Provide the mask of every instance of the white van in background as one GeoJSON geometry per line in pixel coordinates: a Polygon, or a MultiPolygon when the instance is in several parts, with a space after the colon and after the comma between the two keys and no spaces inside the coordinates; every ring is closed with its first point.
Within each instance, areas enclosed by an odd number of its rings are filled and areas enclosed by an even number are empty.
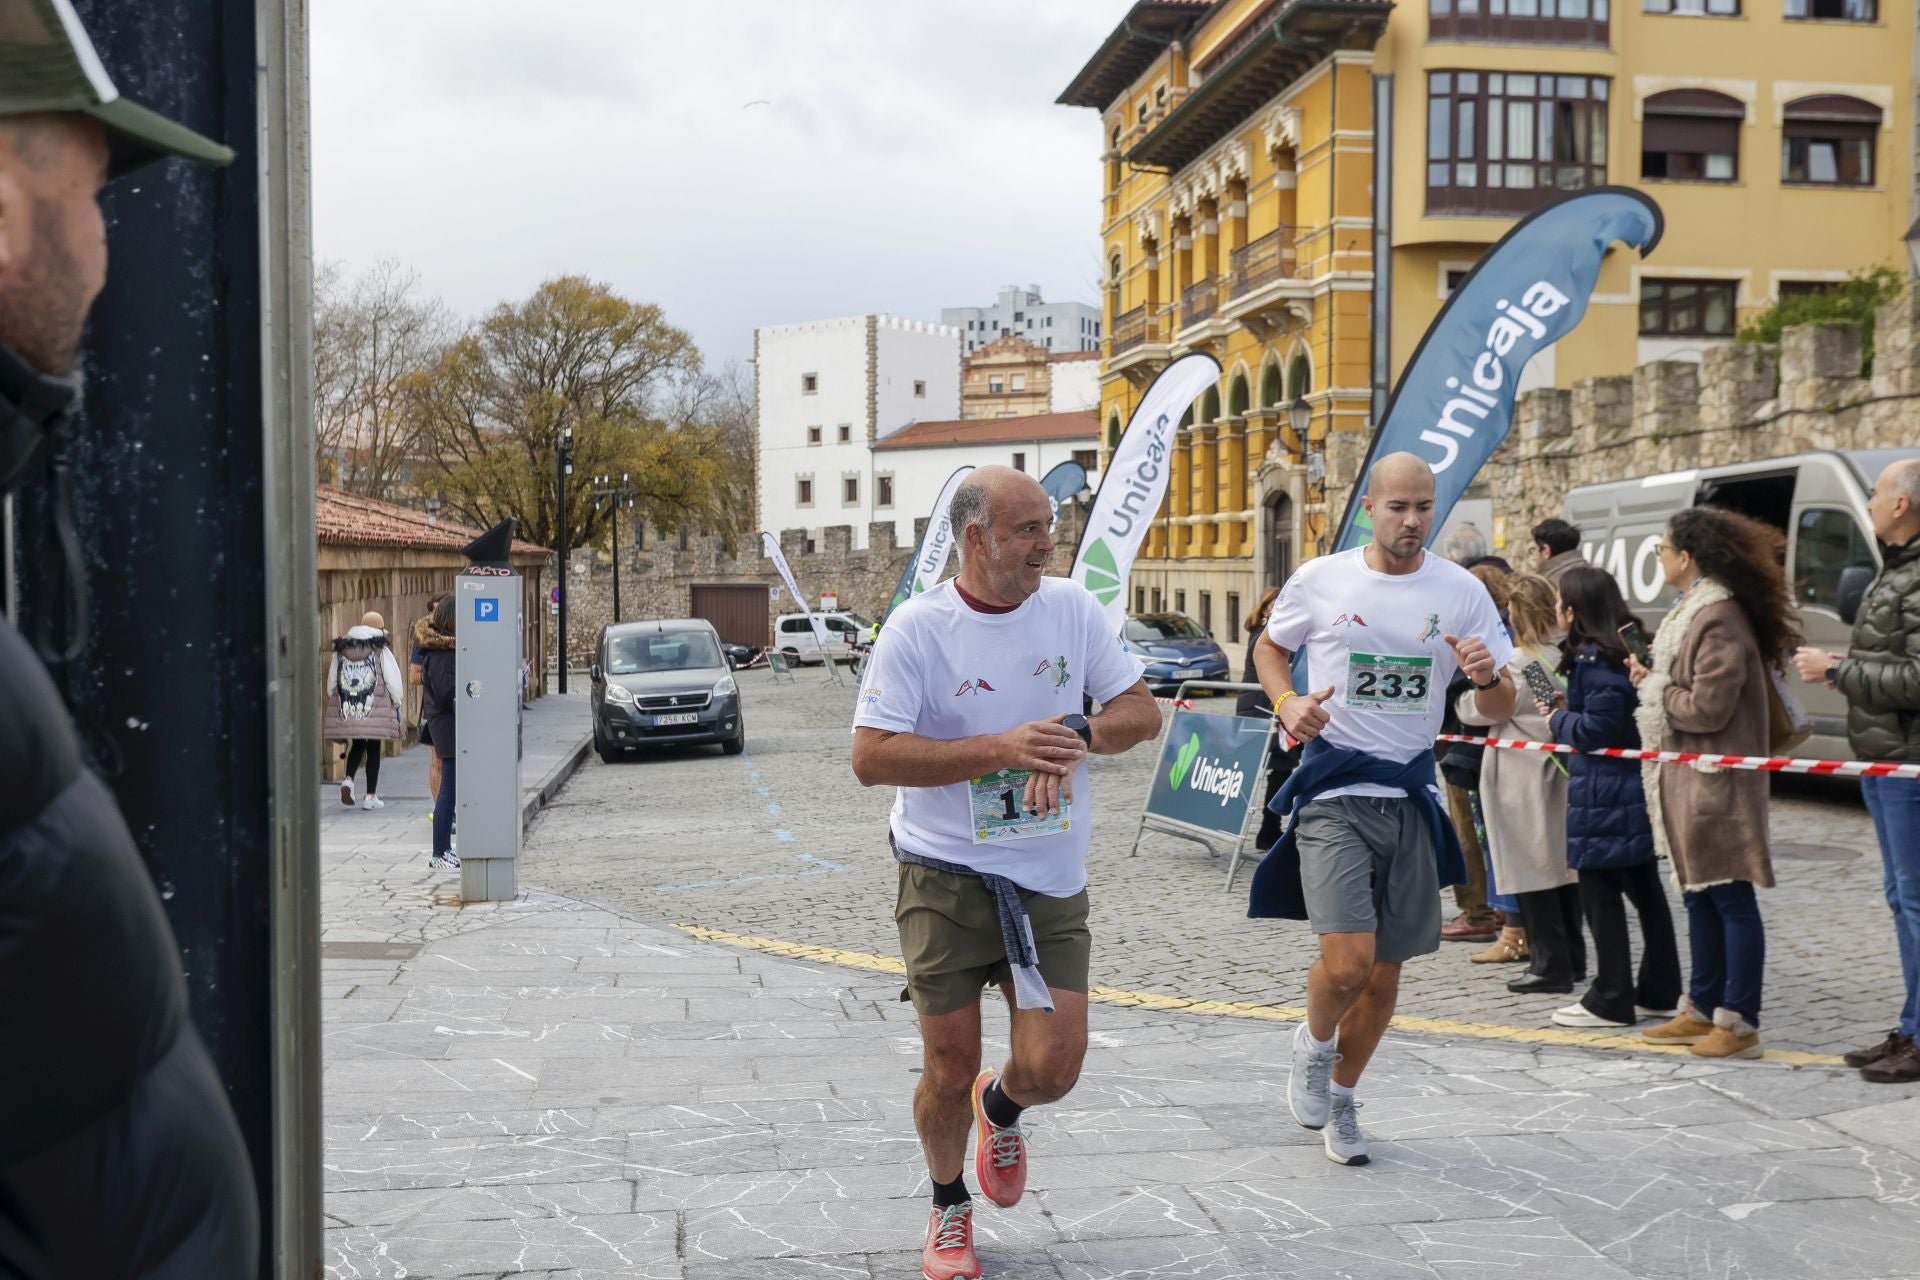
{"type": "MultiPolygon", "coordinates": [[[[1580,487],[1568,492],[1564,517],[1580,529],[1586,559],[1614,575],[1633,611],[1650,633],[1676,597],[1664,578],[1656,552],[1667,518],[1685,506],[1710,505],[1747,514],[1783,530],[1787,538],[1786,571],[1806,644],[1845,653],[1863,593],[1879,570],[1880,558],[1866,510],[1866,497],[1879,472],[1892,461],[1920,456],[1920,448],[1855,451],[1822,451],[1580,487]]],[[[1795,683],[1813,721],[1814,736],[1796,753],[1830,759],[1850,758],[1845,735],[1845,702],[1835,689],[1795,683]]]]}
{"type": "MultiPolygon", "coordinates": [[[[790,662],[812,664],[822,662],[821,647],[810,627],[806,613],[780,615],[775,621],[773,647],[783,653],[790,662]]],[[[827,630],[832,659],[836,661],[853,661],[853,643],[865,643],[871,634],[872,620],[851,610],[813,614],[827,630]]]]}

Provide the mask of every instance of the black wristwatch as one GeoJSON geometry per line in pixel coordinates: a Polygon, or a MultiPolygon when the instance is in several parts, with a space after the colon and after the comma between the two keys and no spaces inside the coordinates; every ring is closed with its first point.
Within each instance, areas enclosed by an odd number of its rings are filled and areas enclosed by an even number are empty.
{"type": "Polygon", "coordinates": [[[1837,687],[1837,682],[1841,669],[1842,661],[1835,661],[1829,665],[1825,673],[1825,682],[1832,687],[1837,687]]]}
{"type": "Polygon", "coordinates": [[[1075,713],[1065,716],[1061,723],[1074,732],[1081,738],[1089,752],[1093,751],[1092,734],[1089,720],[1085,715],[1075,713]]]}
{"type": "Polygon", "coordinates": [[[1497,671],[1491,683],[1483,684],[1470,680],[1470,685],[1474,690],[1483,692],[1492,690],[1499,687],[1501,681],[1497,671]]]}

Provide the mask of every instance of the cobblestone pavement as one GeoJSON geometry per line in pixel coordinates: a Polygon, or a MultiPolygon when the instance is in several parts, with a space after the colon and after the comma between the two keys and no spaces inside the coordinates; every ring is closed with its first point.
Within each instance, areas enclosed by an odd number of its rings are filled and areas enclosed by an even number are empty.
{"type": "MultiPolygon", "coordinates": [[[[848,766],[851,692],[806,673],[789,685],[757,672],[742,676],[750,734],[747,754],[727,759],[711,748],[663,751],[608,766],[592,760],[544,816],[529,841],[526,882],[579,898],[608,902],[645,917],[889,957],[899,954],[892,913],[896,872],[884,839],[891,788],[861,789],[848,766]]],[[[1127,857],[1155,751],[1145,744],[1122,757],[1098,757],[1091,764],[1095,813],[1091,864],[1095,982],[1112,988],[1204,1000],[1287,1006],[1299,1005],[1315,942],[1305,926],[1246,918],[1243,875],[1232,894],[1223,892],[1224,863],[1196,844],[1152,833],[1127,857]]],[[[1804,781],[1773,804],[1778,888],[1761,896],[1769,926],[1765,1034],[1773,1049],[1828,1055],[1880,1039],[1896,1017],[1902,987],[1871,823],[1855,792],[1804,781]]],[[[1547,1015],[1567,997],[1512,996],[1503,985],[1515,967],[1469,965],[1473,945],[1453,943],[1406,968],[1400,1010],[1405,1017],[1523,1029],[1566,1041],[1581,1038],[1547,1031],[1547,1015]]],[[[1227,699],[1208,699],[1201,709],[1231,710],[1227,699]]],[[[1675,894],[1672,911],[1683,933],[1686,918],[1675,894]]]]}
{"type": "MultiPolygon", "coordinates": [[[[347,1278],[540,1276],[547,1280],[784,1280],[915,1276],[928,1193],[908,1110],[920,1045],[894,976],[701,942],[658,921],[738,900],[742,926],[877,948],[865,910],[886,870],[861,845],[877,811],[837,773],[838,704],[805,687],[754,703],[755,752],[742,762],[711,753],[584,771],[534,829],[520,901],[461,908],[424,862],[425,805],[417,758],[394,762],[381,813],[324,807],[327,1274],[347,1278]],[[625,883],[632,909],[550,891],[570,875],[608,899],[625,883]],[[858,811],[831,846],[835,800],[858,811]],[[806,901],[833,905],[832,924],[807,924],[806,901]],[[636,814],[679,813],[638,834],[636,814]]],[[[992,1280],[1235,1280],[1302,1275],[1411,1280],[1479,1280],[1489,1274],[1668,1278],[1920,1277],[1920,1095],[1868,1086],[1836,1068],[1740,1064],[1395,1032],[1362,1086],[1375,1163],[1340,1169],[1284,1113],[1283,1025],[1252,1018],[1100,1005],[1084,1079],[1065,1104],[1033,1112],[1030,1194],[1015,1210],[980,1209],[980,1248],[992,1280]]],[[[1178,846],[1154,847],[1133,869],[1104,858],[1103,882],[1149,884],[1145,867],[1189,894],[1218,893],[1217,868],[1178,846]]],[[[1136,986],[1160,980],[1130,946],[1126,913],[1106,918],[1102,952],[1125,958],[1136,986]]],[[[1195,953],[1246,948],[1221,922],[1181,945],[1195,953]]],[[[989,1010],[989,1054],[1005,1053],[1000,1010],[989,1010]]],[[[1198,920],[1233,921],[1223,902],[1198,920]]]]}

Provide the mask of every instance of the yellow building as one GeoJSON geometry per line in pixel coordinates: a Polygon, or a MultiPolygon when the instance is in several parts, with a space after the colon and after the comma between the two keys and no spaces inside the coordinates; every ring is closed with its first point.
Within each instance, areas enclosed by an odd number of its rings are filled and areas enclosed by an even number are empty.
{"type": "Polygon", "coordinates": [[[1392,5],[1375,0],[1140,0],[1070,84],[1059,101],[1100,110],[1107,144],[1102,219],[1108,346],[1102,381],[1103,449],[1110,450],[1148,383],[1167,361],[1194,350],[1212,354],[1224,369],[1220,384],[1203,395],[1177,436],[1168,499],[1133,567],[1131,604],[1136,610],[1179,609],[1230,643],[1265,583],[1278,581],[1323,539],[1328,519],[1320,460],[1328,431],[1361,431],[1368,423],[1373,244],[1371,47],[1384,34],[1392,5]],[[1289,407],[1303,400],[1310,414],[1304,438],[1291,425],[1289,407]]]}
{"type": "Polygon", "coordinates": [[[962,359],[961,418],[968,419],[1015,417],[1049,412],[1051,407],[1051,352],[1008,331],[962,359]]]}
{"type": "Polygon", "coordinates": [[[1818,287],[1860,268],[1900,260],[1913,183],[1913,0],[1790,0],[1742,14],[1743,0],[1646,0],[1610,11],[1611,0],[1437,0],[1397,6],[1375,0],[1139,0],[1058,99],[1102,113],[1106,350],[1102,382],[1103,448],[1109,449],[1149,381],[1168,360],[1195,349],[1214,354],[1225,372],[1179,433],[1168,500],[1133,570],[1132,607],[1183,609],[1226,640],[1263,589],[1322,548],[1346,495],[1327,502],[1322,480],[1328,432],[1365,433],[1451,287],[1518,218],[1563,191],[1609,182],[1644,187],[1666,210],[1666,237],[1649,261],[1623,249],[1609,255],[1584,324],[1530,366],[1522,388],[1625,372],[1649,358],[1692,358],[1784,292],[1818,287]],[[1311,414],[1304,440],[1295,436],[1287,409],[1301,399],[1311,414]]]}
{"type": "Polygon", "coordinates": [[[1372,66],[1388,99],[1381,168],[1391,172],[1391,259],[1380,283],[1391,298],[1389,368],[1396,379],[1456,279],[1523,214],[1566,188],[1609,182],[1643,188],[1666,212],[1666,235],[1649,259],[1618,249],[1606,258],[1588,314],[1578,329],[1534,362],[1522,384],[1567,386],[1584,377],[1623,373],[1650,359],[1696,358],[1704,347],[1729,340],[1741,322],[1786,292],[1820,287],[1867,266],[1904,264],[1903,237],[1912,218],[1914,10],[1909,0],[1679,0],[1433,0],[1397,9],[1372,66]]]}

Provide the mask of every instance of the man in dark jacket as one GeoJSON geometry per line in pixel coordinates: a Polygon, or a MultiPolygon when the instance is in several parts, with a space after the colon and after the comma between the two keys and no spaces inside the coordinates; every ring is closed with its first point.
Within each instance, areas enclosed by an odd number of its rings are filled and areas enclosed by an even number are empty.
{"type": "MultiPolygon", "coordinates": [[[[32,646],[0,619],[0,1276],[76,1280],[98,1277],[238,1278],[257,1271],[259,1225],[248,1155],[218,1072],[190,1022],[180,954],[150,877],[111,794],[88,767],[70,719],[32,646]]],[[[75,365],[87,313],[105,278],[105,235],[96,197],[104,182],[171,153],[213,162],[232,158],[224,149],[117,96],[66,0],[0,0],[0,494],[50,459],[63,468],[61,437],[77,419],[81,391],[75,365]]]]}
{"type": "MultiPolygon", "coordinates": [[[[1795,655],[1795,665],[1807,683],[1827,682],[1847,697],[1849,742],[1857,759],[1920,763],[1920,458],[1888,464],[1876,481],[1867,505],[1884,566],[1861,602],[1846,656],[1802,646],[1795,655]]],[[[1844,1055],[1866,1080],[1879,1083],[1920,1083],[1920,876],[1920,779],[1864,778],[1861,785],[1883,853],[1886,898],[1893,912],[1906,990],[1900,1022],[1880,1044],[1844,1055]]]]}

